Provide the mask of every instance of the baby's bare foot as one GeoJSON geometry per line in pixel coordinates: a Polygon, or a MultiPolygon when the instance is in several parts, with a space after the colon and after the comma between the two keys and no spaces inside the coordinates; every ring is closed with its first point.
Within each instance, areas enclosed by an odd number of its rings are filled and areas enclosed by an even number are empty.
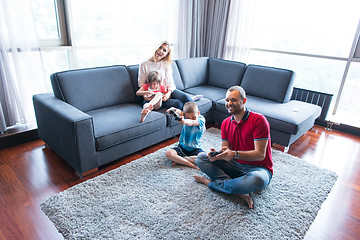
{"type": "Polygon", "coordinates": [[[141,112],[140,121],[142,123],[145,119],[149,112],[149,110],[145,108],[145,110],[144,108],[141,112]]]}

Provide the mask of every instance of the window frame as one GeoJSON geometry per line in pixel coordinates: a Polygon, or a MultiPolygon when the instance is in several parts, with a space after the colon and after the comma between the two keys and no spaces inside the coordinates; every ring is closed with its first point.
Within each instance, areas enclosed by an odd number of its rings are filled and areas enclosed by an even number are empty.
{"type": "Polygon", "coordinates": [[[59,34],[59,38],[57,39],[39,39],[40,45],[40,47],[51,47],[66,46],[70,46],[71,44],[70,37],[68,29],[68,23],[66,11],[66,5],[65,0],[53,0],[54,2],[56,14],[57,26],[59,34]]]}

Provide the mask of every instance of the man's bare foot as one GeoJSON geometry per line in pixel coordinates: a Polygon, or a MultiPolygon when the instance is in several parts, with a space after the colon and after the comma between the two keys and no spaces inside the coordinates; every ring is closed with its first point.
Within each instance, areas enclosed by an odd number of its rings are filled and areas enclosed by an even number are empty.
{"type": "Polygon", "coordinates": [[[250,195],[251,194],[238,194],[240,197],[242,199],[247,203],[250,209],[251,209],[255,208],[253,206],[254,203],[253,200],[250,195]]]}
{"type": "Polygon", "coordinates": [[[194,177],[196,182],[198,182],[204,184],[208,186],[208,185],[210,182],[211,181],[207,178],[202,176],[195,175],[194,177]]]}

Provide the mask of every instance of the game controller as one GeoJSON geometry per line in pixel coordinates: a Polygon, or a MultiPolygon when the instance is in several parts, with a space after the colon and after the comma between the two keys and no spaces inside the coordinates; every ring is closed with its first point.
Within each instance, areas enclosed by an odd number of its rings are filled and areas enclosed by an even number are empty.
{"type": "Polygon", "coordinates": [[[173,115],[176,121],[181,121],[181,116],[174,110],[172,109],[168,112],[172,115],[173,115]]]}
{"type": "Polygon", "coordinates": [[[210,153],[210,157],[213,157],[218,155],[224,152],[222,151],[211,151],[210,153]]]}

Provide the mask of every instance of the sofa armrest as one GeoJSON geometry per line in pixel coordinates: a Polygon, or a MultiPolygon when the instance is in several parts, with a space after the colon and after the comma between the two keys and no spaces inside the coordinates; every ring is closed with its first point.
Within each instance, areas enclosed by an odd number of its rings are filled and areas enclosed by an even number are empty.
{"type": "Polygon", "coordinates": [[[51,93],[39,94],[33,96],[33,100],[38,128],[39,137],[59,155],[79,173],[81,174],[98,167],[96,157],[95,142],[92,118],[87,114],[57,98],[51,93]]]}

